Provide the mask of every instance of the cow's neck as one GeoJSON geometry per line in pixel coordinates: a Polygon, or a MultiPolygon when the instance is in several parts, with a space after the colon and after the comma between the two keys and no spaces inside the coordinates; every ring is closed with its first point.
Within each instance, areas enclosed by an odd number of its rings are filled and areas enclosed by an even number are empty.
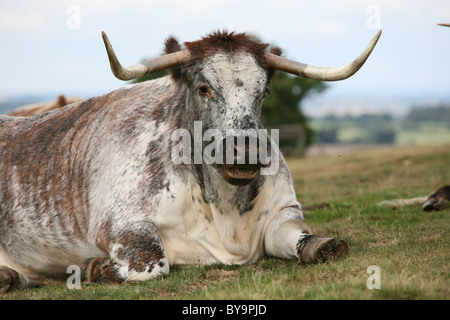
{"type": "Polygon", "coordinates": [[[258,181],[245,186],[235,186],[228,183],[225,180],[217,170],[211,166],[206,164],[196,166],[197,175],[197,179],[202,189],[204,196],[209,204],[217,209],[222,214],[236,214],[243,215],[247,212],[253,209],[254,200],[258,194],[261,185],[263,181],[263,177],[260,177],[258,181]]]}

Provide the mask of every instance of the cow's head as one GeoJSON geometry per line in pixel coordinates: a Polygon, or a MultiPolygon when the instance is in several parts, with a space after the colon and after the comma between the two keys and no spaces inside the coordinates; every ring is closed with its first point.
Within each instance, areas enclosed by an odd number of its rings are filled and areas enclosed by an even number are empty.
{"type": "Polygon", "coordinates": [[[159,70],[171,68],[173,78],[186,88],[186,111],[189,129],[193,135],[197,124],[201,123],[201,135],[210,130],[217,130],[214,139],[221,135],[219,144],[223,151],[223,162],[213,164],[226,181],[235,185],[246,185],[258,178],[262,164],[257,157],[250,157],[251,152],[259,154],[258,149],[261,143],[267,144],[267,139],[259,140],[258,131],[261,127],[260,118],[262,101],[269,92],[270,81],[276,69],[317,80],[332,81],[345,79],[357,72],[369,56],[381,33],[381,29],[372,40],[364,52],[355,60],[345,67],[332,69],[303,64],[280,56],[281,50],[275,48],[267,52],[268,45],[254,41],[244,34],[221,32],[215,32],[195,42],[185,42],[185,49],[172,37],[166,41],[166,54],[138,65],[125,68],[120,65],[104,32],[103,37],[107,50],[112,70],[116,77],[123,80],[131,80],[159,70]],[[238,143],[240,134],[245,137],[243,145],[238,143]],[[230,140],[230,134],[234,137],[230,140]]]}
{"type": "MultiPolygon", "coordinates": [[[[267,44],[262,44],[252,40],[244,34],[239,34],[224,32],[215,32],[197,41],[184,43],[189,53],[189,60],[184,64],[172,69],[172,76],[176,81],[180,81],[186,88],[186,110],[189,128],[192,134],[196,128],[200,130],[204,138],[202,151],[209,147],[214,140],[214,158],[208,162],[216,168],[227,182],[236,185],[244,185],[256,180],[259,176],[262,163],[259,156],[259,148],[262,144],[271,146],[267,138],[259,140],[259,129],[262,129],[260,118],[262,102],[269,91],[270,81],[275,70],[266,66],[265,56],[267,44]]],[[[166,42],[166,53],[180,52],[181,48],[174,38],[169,38],[166,42]]],[[[205,151],[201,156],[206,157],[211,154],[205,151]]],[[[271,53],[279,53],[277,49],[273,49],[271,53]]]]}

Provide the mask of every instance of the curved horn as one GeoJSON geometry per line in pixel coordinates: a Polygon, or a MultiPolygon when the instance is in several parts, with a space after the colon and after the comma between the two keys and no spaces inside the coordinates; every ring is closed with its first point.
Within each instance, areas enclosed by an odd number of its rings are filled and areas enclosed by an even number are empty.
{"type": "Polygon", "coordinates": [[[343,67],[337,68],[331,68],[314,66],[302,63],[282,57],[270,53],[266,53],[266,62],[269,67],[297,75],[312,79],[327,81],[336,81],[345,79],[351,76],[357,72],[365,62],[371,53],[377,42],[382,32],[383,31],[379,30],[362,53],[354,61],[343,67]]]}
{"type": "Polygon", "coordinates": [[[176,52],[164,55],[144,62],[140,64],[124,67],[120,64],[106,34],[103,30],[102,32],[102,36],[107,52],[111,68],[112,71],[116,78],[123,80],[130,80],[138,78],[150,73],[155,72],[186,63],[190,53],[186,50],[176,52]]]}

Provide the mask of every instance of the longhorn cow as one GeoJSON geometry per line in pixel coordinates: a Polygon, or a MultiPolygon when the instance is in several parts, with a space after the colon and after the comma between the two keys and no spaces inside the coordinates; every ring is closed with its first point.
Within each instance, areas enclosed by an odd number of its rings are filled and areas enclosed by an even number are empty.
{"type": "Polygon", "coordinates": [[[184,43],[184,49],[173,36],[165,41],[165,55],[130,67],[121,67],[106,35],[102,33],[114,76],[127,81],[164,69],[172,70],[169,76],[142,83],[125,86],[104,95],[78,102],[32,117],[0,116],[0,290],[4,291],[42,283],[46,277],[66,272],[68,266],[79,265],[87,282],[117,282],[146,280],[169,272],[169,266],[177,264],[248,264],[265,255],[298,260],[300,265],[336,260],[345,256],[350,248],[346,241],[314,235],[304,222],[301,206],[297,199],[288,167],[274,144],[271,161],[278,164],[276,172],[262,173],[271,164],[263,163],[259,157],[253,162],[248,161],[250,154],[272,138],[258,138],[256,145],[245,140],[242,153],[236,153],[236,143],[222,143],[223,150],[232,161],[212,163],[203,158],[196,162],[198,150],[205,151],[207,139],[202,139],[195,149],[183,149],[183,161],[173,161],[181,141],[174,138],[176,132],[205,134],[211,129],[225,138],[229,131],[258,132],[262,127],[260,122],[261,104],[269,89],[271,80],[276,70],[318,80],[335,81],[350,77],[365,63],[380,35],[380,30],[359,57],[347,66],[336,69],[312,66],[281,57],[281,50],[274,48],[268,52],[267,45],[253,41],[245,34],[217,30],[197,41],[184,43]],[[238,154],[245,155],[244,163],[237,162],[238,154]]]}

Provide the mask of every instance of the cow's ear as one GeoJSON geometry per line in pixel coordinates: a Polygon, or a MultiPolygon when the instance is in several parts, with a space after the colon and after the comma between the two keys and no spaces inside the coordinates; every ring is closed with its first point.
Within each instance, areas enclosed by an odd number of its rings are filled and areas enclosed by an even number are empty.
{"type": "MultiPolygon", "coordinates": [[[[165,53],[168,54],[180,51],[182,50],[181,46],[178,41],[174,36],[171,36],[166,39],[165,44],[165,53]]],[[[181,76],[181,67],[177,66],[179,67],[174,67],[170,69],[170,73],[173,79],[176,80],[180,80],[181,76]]]]}
{"type": "MultiPolygon", "coordinates": [[[[267,83],[270,84],[276,73],[276,69],[270,68],[267,70],[267,74],[268,78],[267,83]]],[[[273,47],[269,52],[272,54],[279,56],[281,56],[283,50],[278,47],[273,47]]]]}

